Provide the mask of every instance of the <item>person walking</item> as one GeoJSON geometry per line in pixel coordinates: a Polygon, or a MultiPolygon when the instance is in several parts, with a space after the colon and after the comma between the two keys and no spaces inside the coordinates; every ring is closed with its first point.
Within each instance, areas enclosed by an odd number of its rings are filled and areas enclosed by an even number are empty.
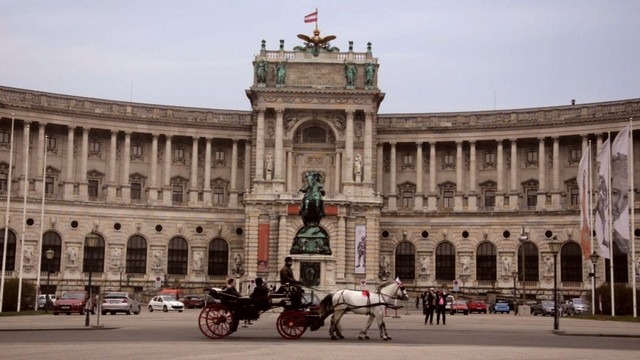
{"type": "Polygon", "coordinates": [[[436,304],[436,309],[437,315],[436,320],[436,324],[439,326],[441,314],[442,316],[442,321],[443,325],[446,325],[446,300],[447,294],[443,292],[445,291],[439,290],[435,298],[436,304]]]}
{"type": "Polygon", "coordinates": [[[428,323],[433,326],[433,318],[434,312],[436,308],[435,304],[436,300],[436,296],[435,291],[433,287],[431,287],[428,292],[427,292],[423,301],[423,305],[425,317],[425,325],[428,323]]]}

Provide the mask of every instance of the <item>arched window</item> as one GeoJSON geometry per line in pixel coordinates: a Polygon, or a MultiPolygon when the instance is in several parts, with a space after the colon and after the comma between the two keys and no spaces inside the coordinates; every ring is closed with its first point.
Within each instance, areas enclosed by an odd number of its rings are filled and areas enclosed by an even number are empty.
{"type": "MultiPolygon", "coordinates": [[[[614,283],[629,283],[628,268],[628,255],[620,251],[618,247],[616,242],[614,240],[613,255],[614,279],[614,283]]],[[[606,279],[604,280],[608,283],[610,283],[610,260],[605,258],[606,279]]]]}
{"type": "Polygon", "coordinates": [[[413,244],[409,242],[402,242],[397,245],[395,253],[395,273],[397,277],[401,280],[411,280],[415,279],[415,248],[413,244]]]}
{"type": "Polygon", "coordinates": [[[188,260],[188,245],[187,241],[183,238],[179,237],[175,237],[169,242],[168,253],[168,263],[167,268],[169,274],[185,275],[187,274],[188,260]]]}
{"type": "Polygon", "coordinates": [[[518,280],[522,281],[524,276],[526,281],[539,281],[539,262],[538,249],[536,245],[531,242],[525,242],[521,244],[518,250],[518,280]],[[527,255],[523,257],[523,251],[527,255]]]}
{"type": "Polygon", "coordinates": [[[84,242],[83,263],[83,272],[103,273],[104,269],[104,261],[105,245],[104,238],[98,234],[93,234],[98,237],[97,246],[90,249],[87,244],[86,238],[84,242]]]}
{"type": "Polygon", "coordinates": [[[222,239],[215,239],[209,243],[208,258],[208,275],[227,275],[229,272],[228,265],[229,267],[229,250],[228,245],[226,241],[222,239]]]}
{"type": "Polygon", "coordinates": [[[143,237],[138,235],[135,235],[128,239],[127,243],[126,256],[126,273],[141,274],[146,274],[147,247],[147,241],[143,237]]]}
{"type": "MultiPolygon", "coordinates": [[[[7,245],[6,262],[5,271],[15,271],[16,244],[16,236],[10,229],[7,233],[7,245]]],[[[2,229],[2,240],[0,243],[0,270],[2,267],[2,261],[5,257],[3,253],[4,249],[4,243],[5,239],[4,237],[5,229],[2,229]]]]}
{"type": "Polygon", "coordinates": [[[560,254],[561,276],[561,282],[582,282],[582,252],[580,246],[574,242],[568,242],[562,246],[560,254]]]}
{"type": "Polygon", "coordinates": [[[497,281],[497,264],[496,249],[495,245],[489,242],[484,242],[478,246],[476,254],[476,276],[477,280],[497,281]]]}
{"type": "Polygon", "coordinates": [[[436,280],[455,280],[455,270],[456,260],[455,249],[452,243],[447,242],[443,242],[437,246],[436,251],[436,280]]]}
{"type": "Polygon", "coordinates": [[[40,271],[47,271],[47,269],[53,272],[60,272],[61,254],[62,248],[61,243],[61,239],[58,233],[51,231],[49,231],[43,234],[43,242],[41,258],[41,267],[40,271]],[[46,253],[49,249],[54,251],[54,255],[53,259],[49,260],[46,257],[46,253]]]}

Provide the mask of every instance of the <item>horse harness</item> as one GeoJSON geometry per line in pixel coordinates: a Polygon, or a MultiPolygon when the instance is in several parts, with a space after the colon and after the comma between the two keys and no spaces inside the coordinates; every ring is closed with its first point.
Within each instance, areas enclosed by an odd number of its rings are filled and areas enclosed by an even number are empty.
{"type": "MultiPolygon", "coordinates": [[[[392,296],[384,294],[379,290],[375,290],[374,293],[378,294],[381,299],[382,297],[382,302],[375,303],[371,304],[371,293],[367,290],[363,290],[362,294],[367,297],[367,304],[358,306],[347,303],[344,299],[344,291],[342,291],[338,300],[338,301],[334,307],[343,304],[347,305],[347,310],[363,308],[367,308],[367,315],[371,315],[370,308],[378,306],[383,305],[388,308],[391,307],[385,298],[396,300],[398,298],[397,294],[398,290],[402,290],[404,287],[399,285],[395,292],[392,296]]],[[[352,289],[348,291],[353,291],[352,289]]]]}

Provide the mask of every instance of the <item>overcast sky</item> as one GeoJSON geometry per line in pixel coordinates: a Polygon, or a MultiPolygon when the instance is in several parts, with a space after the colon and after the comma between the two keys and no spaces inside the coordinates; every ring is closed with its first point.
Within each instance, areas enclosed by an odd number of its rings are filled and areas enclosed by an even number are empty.
{"type": "Polygon", "coordinates": [[[450,0],[382,1],[368,0],[302,1],[236,0],[232,1],[156,0],[89,1],[81,0],[0,0],[0,85],[81,96],[156,104],[242,110],[251,109],[244,91],[252,85],[252,58],[259,52],[261,40],[266,40],[268,49],[277,51],[280,39],[284,39],[286,51],[301,43],[296,34],[311,35],[315,24],[303,23],[304,16],[318,7],[321,34],[338,36],[331,44],[346,52],[350,40],[354,41],[354,51],[365,52],[367,41],[372,43],[373,55],[379,59],[379,86],[386,94],[380,113],[472,111],[568,105],[574,98],[578,104],[640,97],[640,0],[461,1],[450,0]]]}

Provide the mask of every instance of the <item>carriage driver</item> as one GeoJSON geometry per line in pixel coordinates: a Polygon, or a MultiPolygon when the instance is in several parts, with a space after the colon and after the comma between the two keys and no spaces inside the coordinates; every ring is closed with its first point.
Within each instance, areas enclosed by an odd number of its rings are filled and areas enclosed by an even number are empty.
{"type": "Polygon", "coordinates": [[[291,269],[293,262],[291,257],[285,257],[285,265],[281,268],[280,273],[280,282],[281,286],[278,290],[278,293],[284,293],[286,288],[282,285],[288,284],[293,286],[292,289],[294,291],[292,299],[292,302],[299,304],[301,299],[301,294],[305,291],[301,288],[302,282],[295,280],[292,269],[291,269]]]}

